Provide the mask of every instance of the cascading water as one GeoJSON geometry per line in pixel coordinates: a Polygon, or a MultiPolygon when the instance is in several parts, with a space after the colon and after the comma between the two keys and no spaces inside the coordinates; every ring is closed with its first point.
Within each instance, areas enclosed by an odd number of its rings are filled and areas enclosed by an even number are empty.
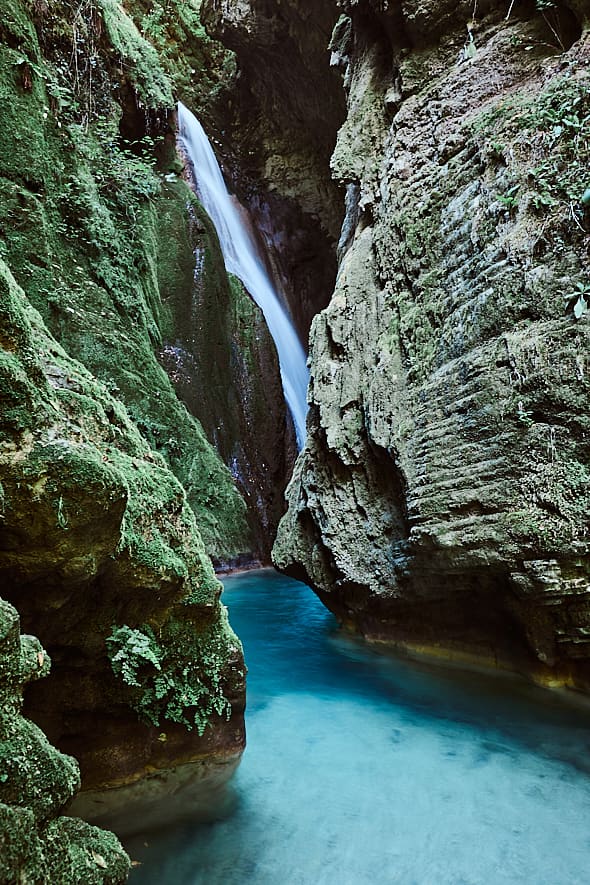
{"type": "Polygon", "coordinates": [[[214,223],[219,239],[227,271],[239,278],[262,312],[277,350],[285,399],[293,418],[299,449],[304,445],[307,407],[306,396],[309,377],[305,354],[290,320],[280,303],[278,296],[259,256],[257,248],[244,224],[227,189],[217,160],[207,137],[199,121],[183,104],[178,103],[179,136],[193,168],[195,180],[202,204],[214,223]]]}

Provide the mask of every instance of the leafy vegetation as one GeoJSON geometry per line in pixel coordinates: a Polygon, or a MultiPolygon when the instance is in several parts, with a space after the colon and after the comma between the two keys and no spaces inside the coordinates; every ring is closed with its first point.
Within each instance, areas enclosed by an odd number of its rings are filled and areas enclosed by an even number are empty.
{"type": "MultiPolygon", "coordinates": [[[[477,138],[483,138],[486,152],[502,173],[501,180],[510,186],[496,198],[511,214],[520,218],[532,214],[540,224],[542,237],[553,242],[556,250],[565,251],[567,243],[576,244],[584,240],[590,231],[590,177],[590,77],[582,71],[576,77],[562,76],[555,78],[543,91],[509,98],[480,116],[472,127],[477,138]],[[512,145],[509,154],[502,146],[506,144],[512,145]]],[[[574,276],[571,281],[574,291],[564,295],[566,308],[578,320],[587,313],[588,297],[587,284],[574,276]]]]}
{"type": "Polygon", "coordinates": [[[202,734],[214,715],[228,719],[231,715],[231,704],[224,694],[224,668],[232,666],[232,656],[240,650],[239,642],[225,621],[227,635],[221,638],[209,628],[191,630],[177,621],[172,621],[159,631],[162,638],[157,638],[152,628],[145,624],[139,629],[133,629],[126,625],[115,629],[106,641],[113,670],[131,690],[132,703],[139,715],[157,727],[165,720],[181,724],[202,734]]]}
{"type": "Polygon", "coordinates": [[[565,296],[567,302],[567,306],[571,308],[576,319],[580,319],[588,310],[588,304],[590,300],[590,285],[583,282],[578,282],[574,291],[565,296]]]}

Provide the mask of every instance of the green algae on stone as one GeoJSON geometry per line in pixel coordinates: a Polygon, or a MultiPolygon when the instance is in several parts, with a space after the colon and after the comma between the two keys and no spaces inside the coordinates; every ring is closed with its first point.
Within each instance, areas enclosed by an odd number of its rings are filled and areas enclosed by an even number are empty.
{"type": "Polygon", "coordinates": [[[309,435],[288,491],[289,506],[272,553],[278,566],[311,583],[339,618],[372,638],[426,646],[446,643],[473,655],[485,648],[503,664],[588,691],[589,463],[588,317],[572,315],[572,293],[585,286],[587,215],[581,201],[586,188],[588,33],[559,56],[542,39],[538,15],[506,18],[496,6],[480,14],[477,58],[458,64],[456,47],[464,38],[446,3],[421,4],[419,46],[399,48],[399,16],[415,30],[414,11],[360,0],[347,6],[355,26],[347,76],[349,116],[339,135],[333,161],[336,176],[357,188],[366,212],[348,211],[355,231],[343,256],[332,302],[314,322],[312,338],[309,435]],[[401,73],[401,93],[383,128],[383,59],[391,77],[401,73]]]}
{"type": "MultiPolygon", "coordinates": [[[[0,50],[0,104],[4,103],[9,124],[0,137],[0,216],[3,220],[0,252],[58,340],[124,400],[154,448],[160,449],[187,490],[189,501],[199,519],[210,554],[229,560],[247,552],[252,545],[243,502],[230,476],[207,441],[197,421],[182,407],[156,358],[166,320],[159,280],[167,274],[159,265],[166,235],[159,223],[164,206],[174,199],[180,215],[186,215],[187,187],[173,189],[157,169],[167,116],[175,105],[169,81],[161,66],[166,53],[160,46],[160,54],[138,30],[130,15],[141,21],[147,12],[139,6],[130,10],[107,0],[101,7],[107,27],[101,28],[100,15],[71,19],[71,9],[57,2],[50,17],[41,7],[32,12],[20,1],[7,7],[4,26],[11,39],[0,50]],[[140,111],[141,123],[128,96],[129,83],[154,115],[153,138],[144,138],[142,150],[119,132],[152,124],[152,118],[140,111]],[[35,59],[31,89],[22,86],[18,60],[35,59]],[[19,121],[27,120],[27,132],[21,137],[19,121]]],[[[197,6],[168,9],[172,31],[177,21],[183,50],[189,45],[186,29],[198,14],[197,6]]],[[[191,45],[197,55],[200,39],[205,45],[203,63],[214,65],[211,41],[202,34],[191,45]]],[[[193,259],[190,249],[180,257],[185,264],[193,259]]],[[[170,284],[181,287],[185,282],[176,275],[170,284]]]]}

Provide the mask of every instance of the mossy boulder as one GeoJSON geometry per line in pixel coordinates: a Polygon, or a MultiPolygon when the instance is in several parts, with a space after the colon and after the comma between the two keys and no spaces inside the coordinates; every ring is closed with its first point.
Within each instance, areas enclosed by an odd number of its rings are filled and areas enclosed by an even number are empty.
{"type": "Polygon", "coordinates": [[[113,885],[126,881],[130,862],[115,836],[79,820],[60,816],[80,786],[79,768],[74,759],[57,751],[39,728],[21,715],[23,687],[26,682],[46,676],[50,668],[49,658],[37,640],[29,636],[20,636],[19,621],[16,609],[0,599],[0,696],[3,702],[0,717],[0,881],[38,883],[103,883],[113,885]]]}

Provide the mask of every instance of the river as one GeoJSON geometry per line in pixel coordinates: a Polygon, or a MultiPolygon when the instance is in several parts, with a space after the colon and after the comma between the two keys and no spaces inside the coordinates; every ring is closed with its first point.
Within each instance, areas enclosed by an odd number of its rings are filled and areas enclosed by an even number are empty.
{"type": "Polygon", "coordinates": [[[232,624],[243,641],[248,668],[248,747],[219,818],[205,823],[196,821],[136,837],[126,845],[133,858],[142,862],[130,879],[136,885],[389,885],[584,885],[590,881],[590,712],[514,677],[465,672],[391,657],[339,632],[333,619],[306,586],[266,569],[226,578],[224,598],[232,624]]]}

